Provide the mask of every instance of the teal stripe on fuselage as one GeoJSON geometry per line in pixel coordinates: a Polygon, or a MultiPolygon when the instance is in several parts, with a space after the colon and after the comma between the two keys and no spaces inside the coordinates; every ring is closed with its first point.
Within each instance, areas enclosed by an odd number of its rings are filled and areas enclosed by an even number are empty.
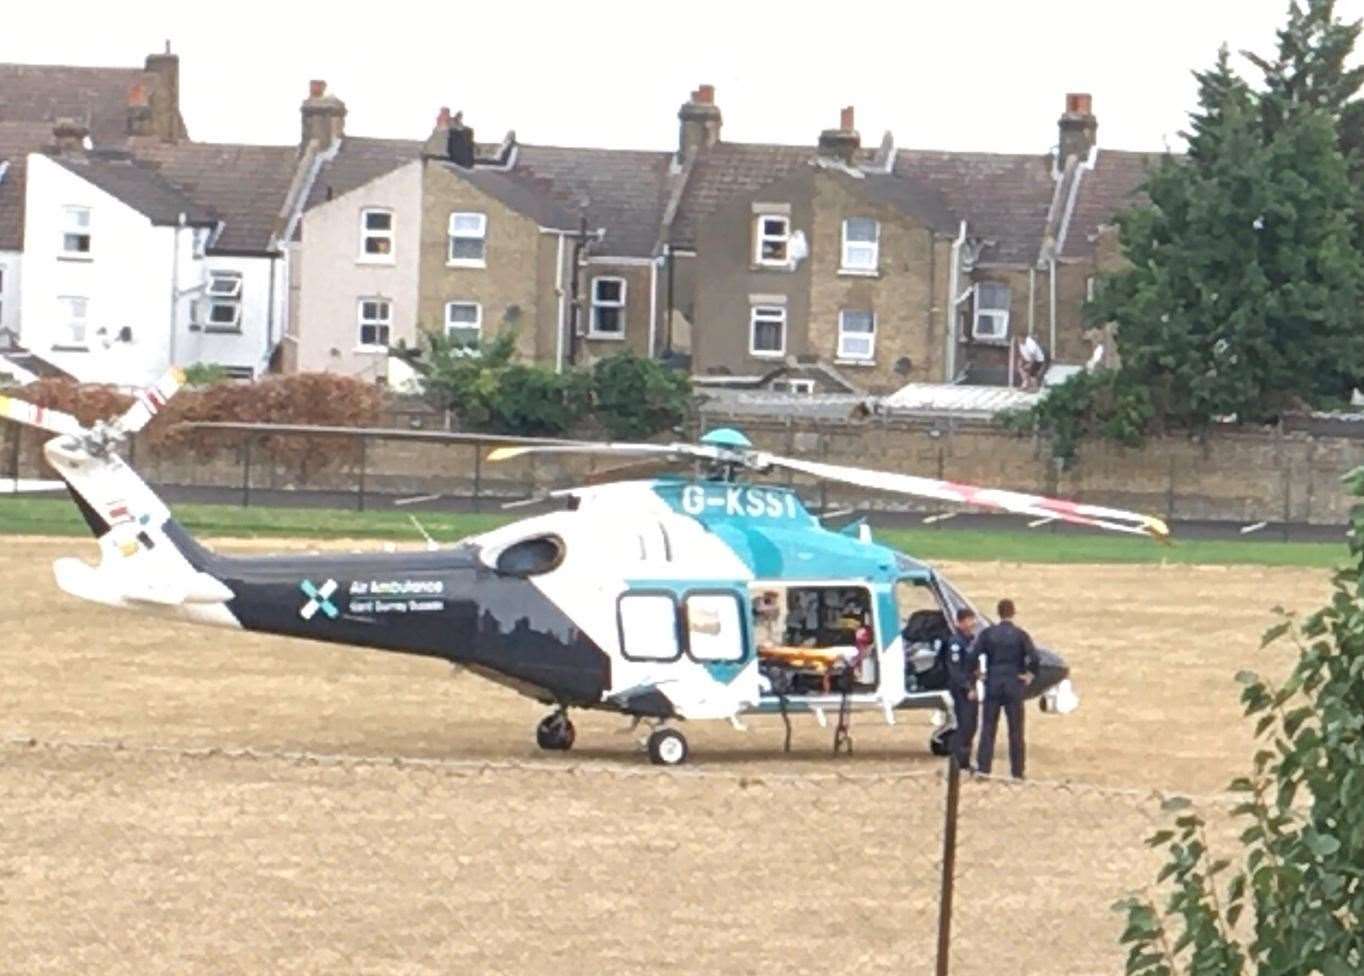
{"type": "Polygon", "coordinates": [[[758,579],[778,581],[785,579],[823,579],[890,583],[905,576],[928,579],[932,571],[884,546],[826,529],[806,509],[795,491],[786,487],[669,480],[653,482],[653,491],[678,513],[692,517],[727,544],[758,579]]]}

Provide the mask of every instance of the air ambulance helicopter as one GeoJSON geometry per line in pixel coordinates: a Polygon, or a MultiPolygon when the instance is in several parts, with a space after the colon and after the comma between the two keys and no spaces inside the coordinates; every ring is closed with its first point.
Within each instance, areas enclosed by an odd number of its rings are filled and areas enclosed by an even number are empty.
{"type": "MultiPolygon", "coordinates": [[[[780,714],[788,723],[791,715],[838,716],[837,751],[852,712],[873,712],[892,725],[904,710],[933,710],[939,719],[929,745],[939,755],[955,720],[936,665],[935,643],[968,600],[932,567],[873,541],[865,526],[826,529],[790,487],[747,482],[744,476],[788,472],[864,488],[1165,539],[1169,531],[1159,519],[1131,512],[919,477],[777,456],[755,448],[738,430],[714,429],[697,443],[601,443],[527,439],[491,451],[492,461],[532,454],[600,454],[674,472],[555,492],[558,508],[446,546],[414,551],[235,557],[215,553],[194,540],[117,452],[126,438],[146,425],[184,381],[174,369],[119,418],[87,427],[69,415],[0,396],[0,416],[53,433],[43,449],[99,543],[99,564],[69,557],[54,561],[55,582],[66,593],[100,604],[212,625],[444,659],[552,707],[535,731],[538,746],[567,751],[576,740],[570,709],[609,709],[648,726],[647,751],[654,764],[678,765],[689,757],[682,721],[725,720],[742,730],[746,714],[780,714]],[[779,617],[780,639],[758,647],[754,601],[779,617]]],[[[1079,704],[1061,656],[1042,650],[1040,672],[1028,691],[1049,711],[1065,712],[1079,704]]]]}

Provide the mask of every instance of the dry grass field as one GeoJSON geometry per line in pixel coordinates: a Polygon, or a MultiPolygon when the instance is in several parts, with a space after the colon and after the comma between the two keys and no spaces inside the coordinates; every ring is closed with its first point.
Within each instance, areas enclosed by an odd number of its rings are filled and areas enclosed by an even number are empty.
{"type": "MultiPolygon", "coordinates": [[[[688,729],[695,761],[682,772],[655,772],[612,716],[581,715],[575,753],[545,757],[531,741],[540,706],[434,662],[169,624],[79,604],[56,591],[47,566],[54,556],[93,549],[82,541],[9,540],[0,560],[0,973],[651,973],[928,972],[933,948],[943,790],[920,717],[890,730],[860,715],[854,756],[831,760],[829,731],[798,724],[793,754],[781,755],[779,723],[755,721],[747,735],[719,725],[688,729]]],[[[1157,791],[1212,794],[1243,769],[1249,742],[1231,677],[1240,668],[1282,672],[1289,652],[1257,647],[1274,605],[1310,610],[1329,590],[1322,570],[1246,567],[1054,566],[967,563],[945,566],[950,578],[985,603],[1013,595],[1023,624],[1070,660],[1083,704],[1075,715],[1053,718],[1030,711],[1030,785],[964,785],[954,973],[1090,974],[1121,971],[1113,900],[1154,875],[1140,841],[1159,818],[1157,791]]]]}

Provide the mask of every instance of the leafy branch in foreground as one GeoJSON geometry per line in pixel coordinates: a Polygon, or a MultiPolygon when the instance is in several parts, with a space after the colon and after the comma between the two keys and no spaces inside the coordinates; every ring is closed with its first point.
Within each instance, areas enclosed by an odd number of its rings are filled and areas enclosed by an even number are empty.
{"type": "MultiPolygon", "coordinates": [[[[1301,622],[1279,610],[1284,619],[1265,634],[1264,646],[1291,636],[1297,646],[1297,661],[1281,686],[1248,671],[1238,674],[1246,716],[1255,718],[1256,749],[1250,775],[1233,781],[1230,788],[1243,797],[1232,813],[1244,823],[1239,860],[1217,860],[1210,852],[1203,819],[1184,802],[1168,804],[1176,816],[1172,827],[1152,835],[1147,844],[1164,849],[1167,859],[1155,883],[1165,891],[1163,902],[1147,894],[1118,903],[1128,920],[1121,941],[1129,946],[1127,976],[1351,976],[1364,970],[1364,504],[1353,510],[1349,565],[1335,573],[1331,602],[1301,622]]],[[[1364,498],[1364,467],[1346,477],[1352,495],[1364,498]]]]}

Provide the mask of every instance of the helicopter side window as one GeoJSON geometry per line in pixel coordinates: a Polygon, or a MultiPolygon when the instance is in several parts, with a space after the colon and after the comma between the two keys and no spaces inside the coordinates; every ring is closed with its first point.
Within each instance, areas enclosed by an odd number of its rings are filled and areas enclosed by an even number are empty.
{"type": "Polygon", "coordinates": [[[677,623],[677,609],[672,595],[668,593],[626,593],[620,597],[618,604],[618,620],[621,637],[622,654],[627,660],[667,662],[677,660],[681,653],[677,623]]]}
{"type": "Polygon", "coordinates": [[[685,615],[688,649],[691,657],[700,662],[737,662],[744,658],[743,624],[738,600],[732,593],[692,593],[687,596],[685,603],[685,615]]]}

